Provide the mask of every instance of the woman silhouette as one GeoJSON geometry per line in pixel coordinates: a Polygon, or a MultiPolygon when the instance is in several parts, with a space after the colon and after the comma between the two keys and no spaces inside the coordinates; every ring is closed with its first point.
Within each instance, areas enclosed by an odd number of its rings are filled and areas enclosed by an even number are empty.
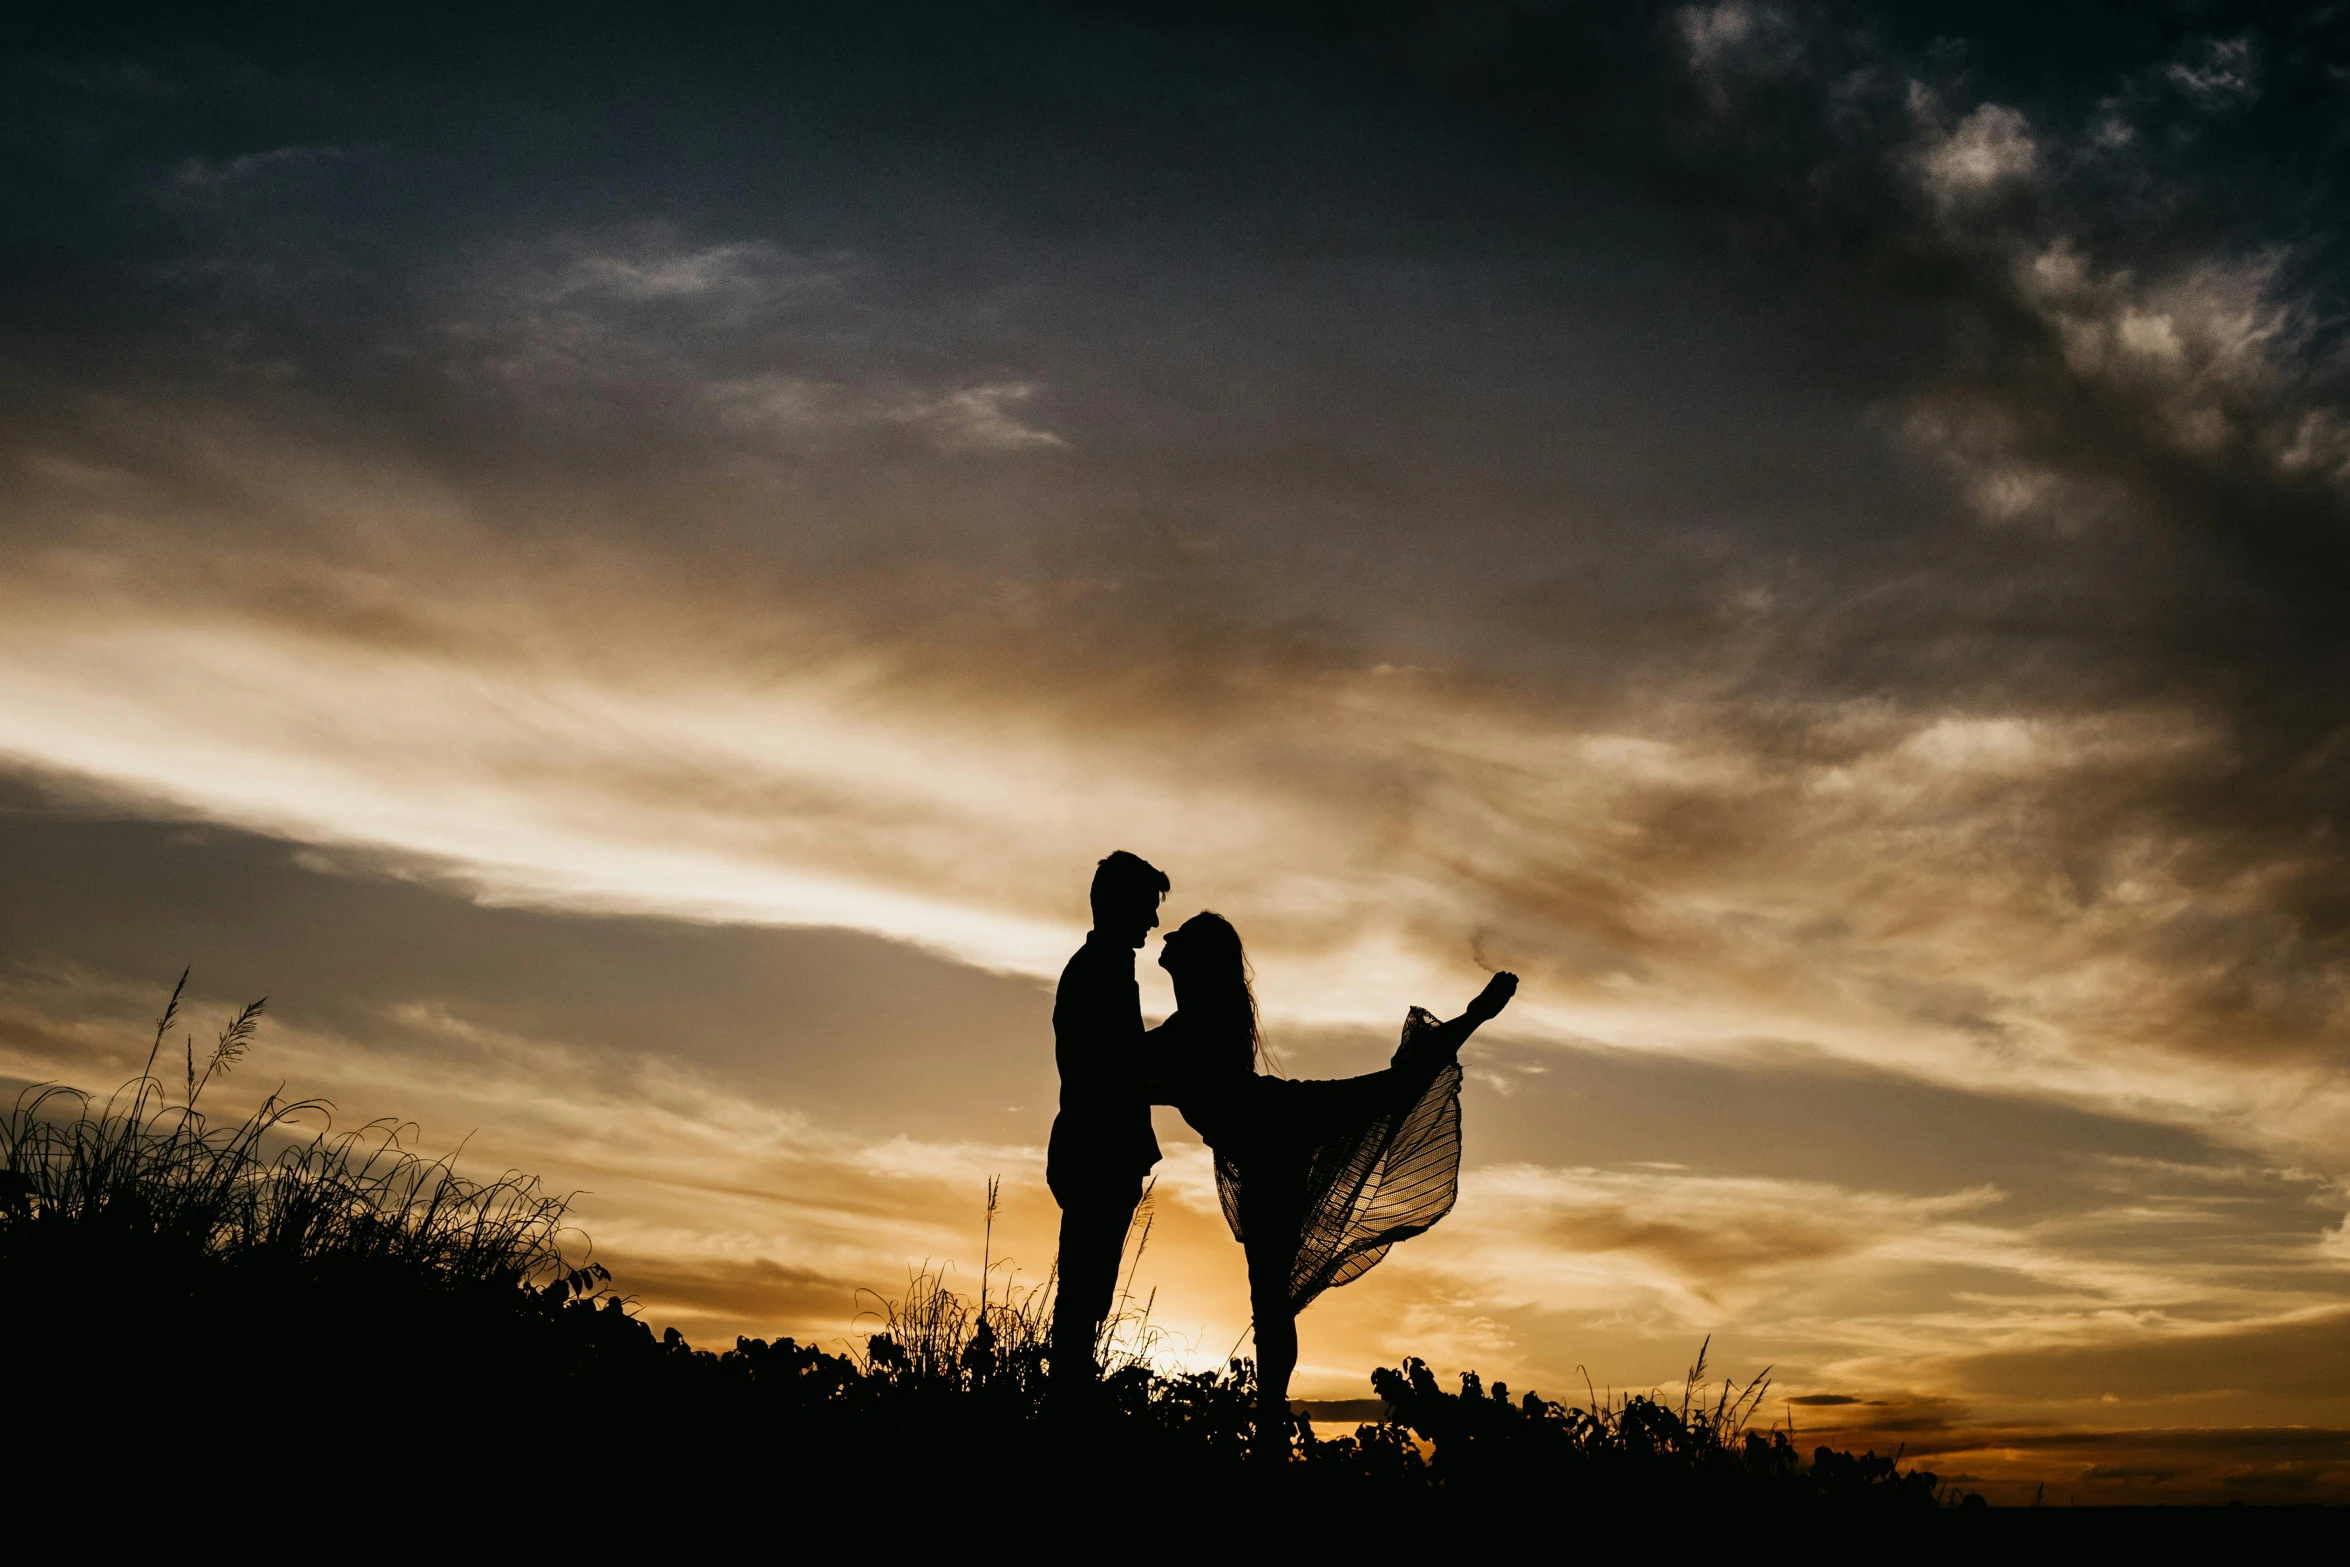
{"type": "Polygon", "coordinates": [[[1202,912],[1166,937],[1159,961],[1173,979],[1178,1011],[1150,1035],[1162,1076],[1155,1101],[1174,1104],[1214,1152],[1222,1210],[1247,1256],[1259,1383],[1258,1450],[1269,1458],[1286,1454],[1289,1433],[1288,1384],[1297,1359],[1296,1316],[1317,1294],[1367,1272],[1396,1241],[1421,1233],[1450,1210],[1456,1193],[1460,1149],[1457,1052],[1478,1026],[1500,1012],[1517,988],[1516,976],[1498,972],[1459,1018],[1442,1023],[1418,1007],[1409,1011],[1400,1045],[1387,1070],[1341,1080],[1293,1081],[1261,1073],[1258,1017],[1245,953],[1235,928],[1218,914],[1202,912]]]}

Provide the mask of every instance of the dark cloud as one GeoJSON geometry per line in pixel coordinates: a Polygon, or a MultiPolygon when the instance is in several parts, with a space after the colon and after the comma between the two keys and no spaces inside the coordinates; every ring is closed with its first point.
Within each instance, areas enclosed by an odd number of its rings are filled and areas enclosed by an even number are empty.
{"type": "Polygon", "coordinates": [[[674,1323],[696,1343],[709,1342],[713,1329],[749,1324],[754,1333],[775,1322],[839,1324],[835,1334],[818,1340],[834,1350],[858,1313],[858,1290],[871,1287],[861,1281],[827,1276],[764,1259],[686,1265],[671,1258],[604,1253],[598,1259],[622,1278],[640,1306],[649,1306],[666,1325],[674,1323]]]}
{"type": "Polygon", "coordinates": [[[2314,1405],[2350,1387],[2350,1332],[2340,1311],[2327,1310],[2297,1320],[2252,1327],[2148,1333],[2127,1341],[2071,1349],[2048,1348],[2026,1355],[1987,1355],[1968,1359],[1965,1374],[1968,1385],[1986,1395],[2017,1394],[2053,1400],[2082,1395],[2094,1397],[2126,1387],[2140,1396],[2253,1393],[2309,1400],[2314,1405]]]}
{"type": "MultiPolygon", "coordinates": [[[[1805,829],[1816,770],[1952,712],[2078,720],[2132,710],[2207,726],[2209,744],[1988,791],[1970,804],[1987,852],[2022,876],[2055,866],[2084,912],[2108,903],[2150,841],[2200,908],[2143,933],[2173,983],[2153,1012],[2176,1047],[2318,1053],[2343,1014],[2345,909],[2335,887],[2341,428],[2321,135],[2333,33],[2088,10],[2062,28],[2003,12],[1868,18],[1834,7],[1727,5],[1588,16],[1547,7],[1241,12],[1095,23],[1021,10],[675,25],[614,10],[590,27],[188,28],[37,32],[19,42],[13,189],[28,271],[12,360],[31,498],[12,523],[46,557],[113,533],[115,569],[157,595],[198,569],[227,601],[339,635],[479,648],[482,616],[436,612],[458,555],[497,599],[591,554],[738,624],[781,609],[952,694],[1045,678],[1063,703],[1233,712],[1302,670],[1430,666],[1537,693],[1550,718],[1656,715],[1770,764],[1732,789],[1660,789],[1636,804],[1644,848],[1616,877],[1532,856],[1482,874],[1497,911],[1530,911],[1545,945],[1629,972],[1689,935],[1646,918],[1636,885],[1733,870],[1805,829]]],[[[1957,1023],[1997,1012],[1993,992],[1909,983],[1904,1008],[1957,1023]]]]}

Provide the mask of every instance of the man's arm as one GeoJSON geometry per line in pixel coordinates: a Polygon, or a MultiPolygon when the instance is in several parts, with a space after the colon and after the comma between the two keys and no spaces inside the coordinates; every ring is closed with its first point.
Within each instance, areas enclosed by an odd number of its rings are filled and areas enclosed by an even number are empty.
{"type": "Polygon", "coordinates": [[[1081,952],[1064,973],[1055,1006],[1056,1053],[1065,1093],[1096,1102],[1133,1091],[1143,1039],[1138,990],[1131,976],[1092,949],[1081,952]]]}

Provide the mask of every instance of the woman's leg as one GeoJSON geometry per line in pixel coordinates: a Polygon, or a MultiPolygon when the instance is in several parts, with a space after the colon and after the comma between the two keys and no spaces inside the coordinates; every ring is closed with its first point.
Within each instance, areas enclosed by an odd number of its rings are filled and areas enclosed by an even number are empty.
{"type": "Polygon", "coordinates": [[[1290,1308],[1289,1275],[1294,1258],[1294,1245],[1252,1245],[1247,1249],[1259,1394],[1258,1436],[1261,1452],[1286,1454],[1290,1427],[1288,1390],[1299,1352],[1295,1318],[1290,1308]]]}

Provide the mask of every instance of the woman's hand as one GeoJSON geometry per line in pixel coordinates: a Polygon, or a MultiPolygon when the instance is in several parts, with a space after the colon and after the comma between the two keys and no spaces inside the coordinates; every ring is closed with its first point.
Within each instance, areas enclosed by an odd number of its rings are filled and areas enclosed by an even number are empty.
{"type": "Polygon", "coordinates": [[[1498,972],[1493,975],[1484,988],[1465,1010],[1465,1016],[1480,1025],[1498,1015],[1514,995],[1518,985],[1517,975],[1507,972],[1498,972]]]}

